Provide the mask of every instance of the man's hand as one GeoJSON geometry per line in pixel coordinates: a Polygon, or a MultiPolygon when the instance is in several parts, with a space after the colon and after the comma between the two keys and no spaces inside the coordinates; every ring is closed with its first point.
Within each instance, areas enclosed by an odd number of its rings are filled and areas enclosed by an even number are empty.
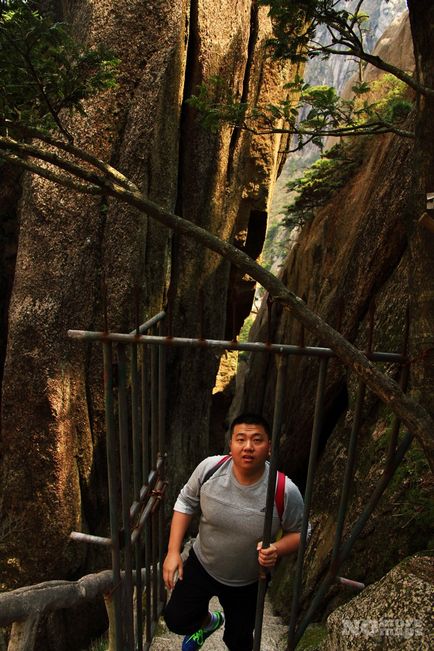
{"type": "Polygon", "coordinates": [[[268,568],[274,567],[277,561],[278,557],[278,551],[275,545],[271,544],[268,548],[264,549],[262,547],[262,541],[257,544],[258,556],[258,561],[261,566],[268,568]]]}
{"type": "Polygon", "coordinates": [[[163,566],[163,577],[166,588],[170,591],[174,588],[176,581],[176,573],[178,574],[178,578],[181,580],[183,579],[183,562],[181,556],[179,552],[171,552],[169,551],[165,559],[163,566]]]}

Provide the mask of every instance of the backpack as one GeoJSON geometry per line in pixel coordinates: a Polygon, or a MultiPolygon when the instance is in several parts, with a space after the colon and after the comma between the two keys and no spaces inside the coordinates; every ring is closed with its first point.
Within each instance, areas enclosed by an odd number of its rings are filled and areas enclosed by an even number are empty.
{"type": "MultiPolygon", "coordinates": [[[[285,477],[284,473],[277,471],[277,482],[275,494],[275,503],[276,507],[280,520],[282,520],[284,508],[285,477]]],[[[201,485],[202,485],[211,478],[221,465],[222,466],[227,460],[231,459],[231,455],[225,455],[210,469],[208,471],[205,475],[201,485]]]]}

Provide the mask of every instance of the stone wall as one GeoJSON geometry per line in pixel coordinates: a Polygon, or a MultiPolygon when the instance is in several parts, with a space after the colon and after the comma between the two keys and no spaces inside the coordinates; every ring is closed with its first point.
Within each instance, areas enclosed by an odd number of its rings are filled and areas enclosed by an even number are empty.
{"type": "MultiPolygon", "coordinates": [[[[413,351],[422,331],[414,313],[414,292],[424,295],[424,284],[418,274],[414,244],[424,236],[416,222],[414,190],[418,182],[414,141],[389,135],[365,140],[362,165],[348,183],[303,227],[288,256],[281,276],[290,289],[305,299],[310,308],[362,350],[367,350],[371,320],[373,324],[373,350],[403,351],[407,309],[410,313],[409,351],[413,351]]],[[[432,545],[431,527],[434,515],[429,505],[432,478],[423,451],[414,443],[340,573],[345,576],[368,584],[377,580],[404,557],[432,545]]],[[[358,383],[355,377],[333,359],[329,364],[325,398],[325,411],[318,456],[311,517],[312,534],[307,550],[302,609],[307,607],[330,562],[343,475],[358,383]]],[[[303,490],[305,483],[313,420],[318,363],[300,357],[291,361],[287,372],[280,462],[282,468],[303,490]]],[[[357,459],[344,535],[347,536],[370,496],[383,471],[392,427],[392,415],[368,392],[359,435],[357,459]]],[[[261,410],[272,419],[276,370],[275,361],[267,355],[252,355],[239,373],[231,415],[243,410],[261,410]]],[[[320,346],[321,342],[304,332],[288,311],[275,304],[270,321],[264,304],[251,331],[251,340],[265,341],[271,332],[271,341],[320,346]]],[[[273,584],[274,600],[280,611],[289,616],[293,560],[284,561],[273,584]]],[[[336,584],[328,593],[316,615],[320,618],[352,595],[336,584]]],[[[411,367],[411,384],[425,358],[417,356],[411,367]]],[[[399,29],[399,44],[408,43],[408,29],[399,29]]],[[[398,369],[383,364],[382,369],[397,380],[398,369]]],[[[414,127],[411,117],[407,128],[414,127]]]]}
{"type": "MultiPolygon", "coordinates": [[[[140,294],[142,322],[166,305],[169,286],[172,299],[173,331],[175,335],[197,335],[202,322],[206,336],[224,337],[230,270],[220,259],[116,201],[78,195],[26,174],[19,217],[20,229],[14,284],[10,302],[2,388],[0,495],[3,527],[1,531],[1,589],[53,578],[71,578],[109,564],[109,558],[91,548],[70,543],[67,536],[73,528],[107,536],[107,505],[100,349],[67,340],[67,329],[100,329],[104,327],[102,285],[106,287],[109,329],[127,332],[135,325],[135,295],[140,294]]],[[[272,64],[265,58],[264,43],[272,28],[265,8],[258,8],[252,0],[225,1],[200,0],[168,2],[93,0],[79,2],[57,2],[57,11],[69,20],[77,37],[90,44],[104,41],[121,59],[118,87],[87,103],[85,115],[67,119],[76,143],[125,172],[153,201],[244,247],[249,240],[253,256],[260,251],[250,216],[257,211],[266,218],[269,197],[285,143],[280,137],[254,137],[225,126],[213,134],[201,128],[192,110],[183,103],[199,83],[217,74],[230,81],[239,97],[271,100],[280,94],[291,68],[272,64]]],[[[218,363],[214,355],[174,352],[169,361],[168,434],[172,481],[171,497],[207,448],[210,401],[218,363]]]]}
{"type": "MultiPolygon", "coordinates": [[[[102,283],[107,291],[109,329],[128,332],[135,323],[135,295],[140,294],[142,321],[162,309],[171,285],[174,335],[197,334],[202,321],[206,336],[224,336],[230,270],[220,259],[182,238],[174,238],[167,229],[115,201],[78,195],[26,174],[24,179],[15,278],[8,314],[8,332],[2,389],[1,474],[2,511],[15,523],[2,558],[2,587],[10,587],[53,577],[71,577],[108,561],[93,551],[67,542],[72,528],[107,533],[107,514],[100,351],[67,340],[67,328],[103,329],[102,283]],[[42,532],[43,540],[29,545],[32,532],[42,532]],[[203,314],[198,309],[200,294],[203,314]]],[[[105,42],[121,59],[118,87],[87,103],[85,115],[68,120],[77,145],[112,163],[139,185],[149,198],[227,239],[236,239],[242,247],[248,238],[252,211],[267,212],[269,193],[279,166],[281,137],[255,138],[225,126],[216,133],[205,132],[183,100],[203,81],[217,74],[232,81],[234,91],[244,98],[259,97],[265,101],[278,95],[291,70],[266,62],[263,46],[271,28],[266,10],[250,0],[217,3],[205,0],[147,3],[137,0],[122,3],[101,0],[83,3],[66,2],[56,7],[70,21],[77,36],[88,43],[105,42]]],[[[173,493],[207,448],[209,405],[218,361],[214,356],[174,353],[169,364],[169,459],[173,466],[173,493]]]]}

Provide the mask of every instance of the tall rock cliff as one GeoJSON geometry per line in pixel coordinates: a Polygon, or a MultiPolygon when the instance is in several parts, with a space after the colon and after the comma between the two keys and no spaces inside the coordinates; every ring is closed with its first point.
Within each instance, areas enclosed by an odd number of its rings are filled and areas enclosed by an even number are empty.
{"type": "MultiPolygon", "coordinates": [[[[398,352],[403,349],[407,308],[410,312],[411,380],[413,395],[424,396],[417,388],[420,375],[425,378],[425,387],[430,384],[430,372],[423,372],[432,350],[426,342],[428,309],[424,310],[425,320],[419,318],[420,303],[432,278],[422,279],[416,243],[424,250],[431,242],[432,235],[416,223],[420,213],[415,205],[415,192],[420,180],[417,164],[418,149],[413,140],[387,135],[365,141],[363,145],[363,163],[351,179],[302,229],[288,256],[282,274],[285,284],[299,296],[304,296],[308,306],[363,351],[367,349],[373,322],[373,349],[398,352]],[[425,336],[425,347],[421,354],[420,339],[425,336]]],[[[396,563],[412,552],[432,546],[433,513],[428,501],[433,479],[421,449],[415,443],[357,544],[351,557],[340,570],[342,575],[367,583],[377,580],[396,563]]],[[[319,449],[311,519],[312,533],[307,552],[302,606],[307,607],[330,562],[343,473],[357,390],[356,378],[336,361],[330,361],[325,396],[325,413],[319,449]]],[[[296,358],[289,363],[287,372],[280,461],[284,470],[303,488],[305,482],[312,427],[318,364],[303,358],[296,358]]],[[[357,463],[346,524],[345,536],[367,502],[384,464],[391,433],[391,416],[373,395],[368,395],[363,413],[363,423],[359,434],[357,463]]],[[[252,356],[237,379],[237,390],[232,409],[233,413],[243,410],[261,410],[271,419],[274,400],[276,372],[275,360],[266,355],[252,356]]],[[[265,304],[261,309],[250,335],[251,340],[264,341],[271,335],[272,341],[319,346],[321,342],[304,333],[289,311],[274,306],[270,323],[265,304]]],[[[292,565],[292,560],[283,563],[274,586],[274,598],[281,611],[289,615],[292,565]]],[[[394,46],[389,32],[382,54],[389,60],[403,61],[401,45],[408,42],[408,24],[395,31],[394,46]]],[[[318,617],[352,595],[334,586],[323,602],[318,617]]],[[[397,370],[384,365],[384,371],[397,378],[397,370]]],[[[431,411],[433,402],[424,398],[421,403],[431,411]]],[[[414,129],[414,116],[407,126],[414,129]]]]}
{"type": "MultiPolygon", "coordinates": [[[[202,322],[206,336],[224,337],[230,270],[220,259],[117,202],[80,196],[40,178],[25,175],[18,219],[19,232],[16,267],[2,274],[13,288],[5,305],[9,319],[1,325],[5,336],[1,423],[1,588],[56,577],[72,577],[108,560],[67,541],[72,528],[107,534],[107,510],[100,350],[68,341],[67,328],[99,330],[104,327],[102,285],[107,288],[108,324],[112,331],[129,331],[135,324],[135,296],[140,293],[140,319],[146,320],[165,305],[170,284],[174,335],[197,335],[202,322]]],[[[82,3],[65,1],[56,4],[56,11],[70,22],[77,37],[90,44],[104,42],[121,58],[119,86],[87,103],[86,115],[71,119],[70,126],[77,144],[120,168],[153,200],[258,256],[263,240],[269,196],[285,145],[279,136],[257,139],[228,127],[212,134],[203,130],[184,101],[201,82],[217,75],[232,81],[234,91],[246,99],[254,97],[268,102],[279,96],[291,68],[272,64],[265,57],[264,44],[272,29],[266,11],[251,0],[221,1],[202,0],[163,2],[96,0],[82,3]]],[[[174,352],[169,360],[168,435],[173,492],[207,448],[210,399],[218,361],[214,355],[174,352]]]]}

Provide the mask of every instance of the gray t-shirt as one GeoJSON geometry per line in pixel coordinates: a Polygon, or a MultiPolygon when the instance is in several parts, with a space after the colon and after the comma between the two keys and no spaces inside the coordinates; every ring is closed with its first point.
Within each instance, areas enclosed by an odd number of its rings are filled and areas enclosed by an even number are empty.
{"type": "MultiPolygon", "coordinates": [[[[248,585],[258,580],[258,565],[256,545],[262,539],[265,511],[269,466],[267,461],[264,473],[260,480],[250,485],[243,485],[238,482],[233,473],[233,460],[223,463],[205,483],[202,483],[208,471],[215,466],[222,457],[213,456],[205,459],[196,467],[189,480],[181,490],[174,507],[175,511],[187,514],[201,513],[198,537],[194,543],[193,548],[199,560],[209,574],[223,584],[234,586],[248,585]]],[[[274,503],[272,530],[273,538],[281,527],[287,532],[299,532],[301,528],[304,504],[299,490],[290,479],[286,477],[284,497],[284,510],[281,522],[274,503]]]]}

